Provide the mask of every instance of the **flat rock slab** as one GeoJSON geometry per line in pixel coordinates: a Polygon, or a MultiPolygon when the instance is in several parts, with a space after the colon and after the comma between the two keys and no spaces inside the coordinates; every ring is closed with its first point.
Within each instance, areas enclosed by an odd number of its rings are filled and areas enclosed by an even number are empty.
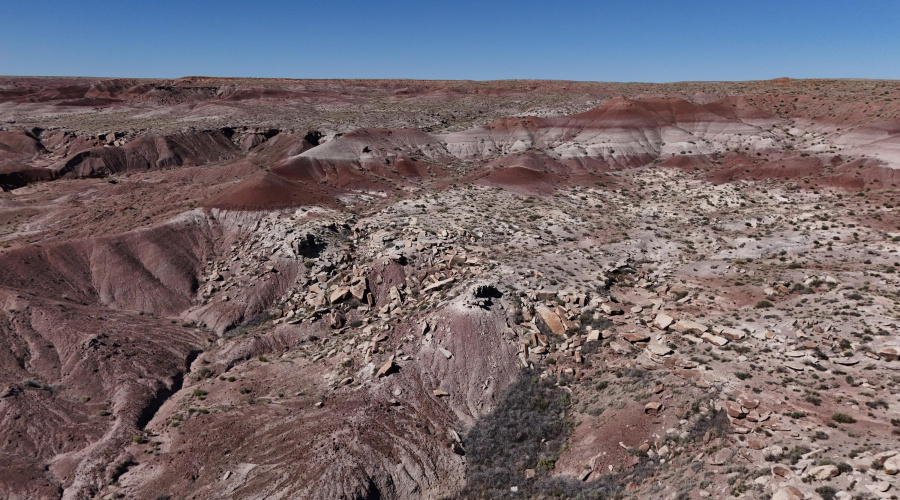
{"type": "Polygon", "coordinates": [[[650,343],[647,347],[648,351],[652,354],[658,356],[665,356],[670,354],[673,352],[671,348],[663,344],[655,343],[650,343]]]}
{"type": "Polygon", "coordinates": [[[826,480],[838,476],[840,473],[839,469],[834,465],[824,465],[820,466],[814,467],[809,470],[808,474],[818,480],[826,480]]]}
{"type": "Polygon", "coordinates": [[[683,333],[688,333],[701,334],[707,332],[708,328],[704,325],[697,322],[692,321],[688,320],[678,320],[672,327],[672,329],[678,332],[683,333]]]}
{"type": "Polygon", "coordinates": [[[447,278],[447,279],[436,282],[423,288],[422,291],[424,293],[428,293],[439,290],[452,283],[455,281],[455,278],[447,278]]]}
{"type": "Polygon", "coordinates": [[[729,462],[734,457],[735,453],[734,449],[728,448],[723,448],[717,452],[709,458],[709,463],[713,465],[723,465],[729,462]]]}
{"type": "Polygon", "coordinates": [[[601,310],[608,315],[619,315],[624,314],[624,311],[620,305],[613,303],[605,303],[600,306],[601,310]]]}
{"type": "Polygon", "coordinates": [[[730,340],[739,340],[745,338],[745,332],[729,327],[713,327],[713,332],[730,340]]]}
{"type": "Polygon", "coordinates": [[[726,345],[729,342],[726,338],[706,332],[701,335],[701,337],[703,340],[719,347],[726,345]]]}
{"type": "Polygon", "coordinates": [[[609,346],[616,352],[620,354],[628,354],[632,352],[632,348],[630,344],[616,340],[610,342],[609,346]]]}
{"type": "Polygon", "coordinates": [[[663,313],[659,313],[654,320],[652,324],[655,327],[662,330],[665,330],[671,326],[675,319],[668,315],[663,313]]]}
{"type": "Polygon", "coordinates": [[[650,341],[650,335],[643,333],[637,333],[631,332],[633,333],[626,333],[622,335],[622,338],[632,343],[645,342],[650,341]]]}

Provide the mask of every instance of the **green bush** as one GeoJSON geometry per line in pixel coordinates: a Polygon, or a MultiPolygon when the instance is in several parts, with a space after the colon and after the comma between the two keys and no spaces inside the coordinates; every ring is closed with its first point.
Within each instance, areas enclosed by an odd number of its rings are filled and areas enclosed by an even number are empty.
{"type": "Polygon", "coordinates": [[[881,408],[886,410],[890,408],[888,402],[882,399],[877,399],[877,400],[865,402],[866,406],[873,410],[881,408]]]}
{"type": "Polygon", "coordinates": [[[831,437],[828,434],[822,431],[816,431],[813,436],[812,440],[827,440],[831,437]]]}
{"type": "Polygon", "coordinates": [[[815,489],[815,491],[818,494],[825,500],[832,500],[836,498],[837,491],[833,487],[827,486],[821,486],[815,489]]]}
{"type": "Polygon", "coordinates": [[[832,420],[839,423],[855,423],[856,419],[849,415],[844,413],[837,412],[832,415],[832,420]]]}
{"type": "Polygon", "coordinates": [[[803,455],[810,452],[812,448],[802,445],[796,446],[787,453],[786,458],[788,462],[792,465],[794,465],[799,462],[803,455]]]}

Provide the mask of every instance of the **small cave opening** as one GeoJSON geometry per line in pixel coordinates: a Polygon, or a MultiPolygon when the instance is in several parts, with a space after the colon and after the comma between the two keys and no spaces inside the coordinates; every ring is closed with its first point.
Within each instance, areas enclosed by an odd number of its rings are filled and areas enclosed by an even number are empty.
{"type": "Polygon", "coordinates": [[[320,145],[320,142],[323,136],[321,132],[313,130],[315,131],[310,131],[304,136],[304,140],[312,146],[316,146],[320,145]]]}
{"type": "Polygon", "coordinates": [[[309,258],[318,258],[323,250],[327,247],[326,243],[312,234],[307,234],[304,239],[300,240],[297,246],[298,253],[304,257],[309,258]]]}
{"type": "Polygon", "coordinates": [[[475,288],[474,294],[476,298],[484,298],[488,299],[493,298],[500,298],[504,295],[495,286],[491,285],[480,285],[475,288]]]}
{"type": "Polygon", "coordinates": [[[492,285],[477,285],[473,292],[474,297],[470,303],[474,302],[474,304],[484,309],[489,309],[493,304],[493,299],[500,299],[503,295],[499,289],[492,285]]]}

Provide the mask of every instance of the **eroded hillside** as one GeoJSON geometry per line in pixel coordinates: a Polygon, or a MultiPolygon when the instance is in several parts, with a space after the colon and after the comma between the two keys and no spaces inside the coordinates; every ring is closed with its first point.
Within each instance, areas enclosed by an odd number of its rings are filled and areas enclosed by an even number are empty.
{"type": "Polygon", "coordinates": [[[0,79],[0,416],[0,491],[5,498],[761,498],[889,498],[897,494],[900,448],[898,304],[900,220],[895,174],[900,166],[900,84],[882,81],[816,80],[648,85],[560,82],[287,81],[192,78],[171,80],[0,79]]]}

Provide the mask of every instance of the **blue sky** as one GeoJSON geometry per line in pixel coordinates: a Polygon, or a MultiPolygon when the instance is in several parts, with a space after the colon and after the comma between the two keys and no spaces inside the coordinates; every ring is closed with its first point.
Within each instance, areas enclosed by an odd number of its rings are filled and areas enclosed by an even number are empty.
{"type": "Polygon", "coordinates": [[[900,0],[663,1],[659,0],[587,1],[428,0],[410,1],[217,1],[25,1],[0,0],[0,74],[167,78],[191,75],[305,78],[357,78],[492,79],[529,78],[604,81],[754,80],[786,76],[798,78],[900,78],[900,0]]]}

